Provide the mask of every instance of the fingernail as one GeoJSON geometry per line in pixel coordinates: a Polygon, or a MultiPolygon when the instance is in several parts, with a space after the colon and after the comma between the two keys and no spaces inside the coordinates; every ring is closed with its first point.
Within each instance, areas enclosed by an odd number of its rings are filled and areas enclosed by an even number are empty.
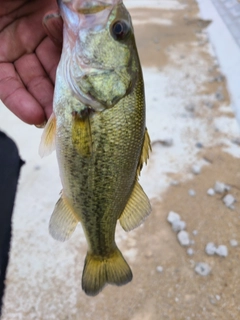
{"type": "Polygon", "coordinates": [[[35,126],[35,127],[40,128],[44,128],[47,122],[48,121],[44,121],[43,123],[36,125],[35,126]]]}

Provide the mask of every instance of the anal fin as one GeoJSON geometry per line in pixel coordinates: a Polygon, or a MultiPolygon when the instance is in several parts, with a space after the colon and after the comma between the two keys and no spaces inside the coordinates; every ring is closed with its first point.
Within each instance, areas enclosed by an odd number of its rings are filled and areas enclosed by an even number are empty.
{"type": "Polygon", "coordinates": [[[150,202],[147,196],[143,190],[140,184],[136,181],[131,195],[124,210],[121,215],[119,219],[120,223],[122,227],[125,231],[129,231],[139,226],[147,217],[151,212],[151,207],[150,202]]]}
{"type": "Polygon", "coordinates": [[[63,194],[62,194],[55,206],[54,210],[50,219],[49,226],[49,231],[51,235],[55,240],[62,241],[62,242],[70,238],[70,237],[74,231],[79,221],[76,216],[71,206],[66,199],[63,194]]]}
{"type": "Polygon", "coordinates": [[[49,155],[55,150],[55,146],[56,126],[56,118],[53,112],[46,125],[42,134],[41,140],[39,148],[39,155],[42,157],[49,155]]]}

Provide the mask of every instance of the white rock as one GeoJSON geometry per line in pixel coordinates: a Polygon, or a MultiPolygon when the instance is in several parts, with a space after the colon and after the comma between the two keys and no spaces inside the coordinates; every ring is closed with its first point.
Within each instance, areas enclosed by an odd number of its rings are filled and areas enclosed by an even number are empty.
{"type": "Polygon", "coordinates": [[[195,190],[191,189],[190,190],[189,188],[188,193],[190,196],[195,196],[196,194],[195,190]]]}
{"type": "Polygon", "coordinates": [[[188,248],[187,250],[187,254],[191,256],[194,254],[194,250],[192,248],[188,248]]]}
{"type": "Polygon", "coordinates": [[[179,241],[182,246],[188,246],[190,243],[189,235],[188,232],[187,232],[183,230],[181,231],[177,234],[177,237],[179,241]]]}
{"type": "Polygon", "coordinates": [[[174,221],[179,220],[181,219],[179,214],[173,211],[170,211],[167,218],[167,221],[172,224],[173,222],[174,221]]]}
{"type": "Polygon", "coordinates": [[[206,246],[205,248],[205,252],[209,255],[214,255],[216,253],[216,249],[217,249],[213,242],[209,242],[206,246]]]}
{"type": "Polygon", "coordinates": [[[172,186],[178,186],[179,185],[179,181],[175,180],[172,180],[171,183],[172,186]]]}
{"type": "Polygon", "coordinates": [[[163,272],[163,267],[161,266],[157,266],[156,270],[158,270],[156,271],[160,273],[163,272]]]}
{"type": "Polygon", "coordinates": [[[218,300],[218,301],[222,298],[218,295],[215,296],[216,300],[218,300]]]}
{"type": "Polygon", "coordinates": [[[238,246],[238,241],[234,239],[230,240],[230,244],[233,248],[234,247],[238,246]]]}
{"type": "Polygon", "coordinates": [[[221,193],[219,194],[226,192],[224,191],[229,191],[231,189],[230,186],[227,185],[221,182],[217,181],[216,182],[214,186],[214,189],[216,193],[221,193]]]}
{"type": "Polygon", "coordinates": [[[216,254],[222,257],[227,257],[228,255],[228,248],[224,245],[219,245],[215,252],[216,252],[216,254]]]}
{"type": "Polygon", "coordinates": [[[232,207],[233,205],[236,201],[236,200],[233,195],[229,194],[227,194],[223,199],[224,204],[229,208],[234,208],[232,207]]]}
{"type": "Polygon", "coordinates": [[[207,194],[210,196],[216,195],[215,194],[215,192],[213,188],[211,188],[207,190],[207,194]]]}
{"type": "Polygon", "coordinates": [[[192,168],[192,173],[196,175],[200,174],[201,170],[201,167],[197,165],[193,165],[192,168]]]}
{"type": "Polygon", "coordinates": [[[185,221],[179,220],[174,220],[172,223],[172,227],[173,231],[177,232],[185,229],[186,228],[186,224],[185,221]]]}
{"type": "Polygon", "coordinates": [[[211,270],[210,266],[206,263],[202,262],[200,262],[196,264],[195,268],[195,272],[202,276],[207,276],[211,271],[211,270]]]}
{"type": "Polygon", "coordinates": [[[193,230],[192,232],[195,237],[198,233],[198,230],[193,230]]]}

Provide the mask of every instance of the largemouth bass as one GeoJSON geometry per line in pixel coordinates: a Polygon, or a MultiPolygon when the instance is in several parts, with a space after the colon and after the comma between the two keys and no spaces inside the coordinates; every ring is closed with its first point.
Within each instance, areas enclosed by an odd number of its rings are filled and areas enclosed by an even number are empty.
{"type": "Polygon", "coordinates": [[[138,177],[144,163],[149,158],[150,141],[145,124],[145,106],[143,78],[135,41],[131,18],[121,0],[108,0],[104,1],[90,0],[61,0],[60,10],[64,23],[63,48],[61,59],[57,70],[54,97],[53,113],[44,130],[40,147],[40,155],[48,155],[56,147],[57,156],[63,190],[51,217],[49,227],[50,233],[56,240],[65,241],[70,237],[79,222],[81,222],[88,245],[82,279],[82,287],[86,294],[94,296],[98,294],[106,284],[123,285],[132,280],[132,273],[115,242],[115,229],[118,218],[124,230],[128,231],[140,225],[151,211],[150,203],[138,181],[138,177]]]}

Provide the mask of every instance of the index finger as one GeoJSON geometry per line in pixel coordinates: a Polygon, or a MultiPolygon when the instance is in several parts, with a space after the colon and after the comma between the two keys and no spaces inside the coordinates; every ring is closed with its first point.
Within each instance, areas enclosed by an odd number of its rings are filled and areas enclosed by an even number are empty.
{"type": "Polygon", "coordinates": [[[41,106],[37,101],[26,89],[24,85],[18,75],[14,67],[11,63],[0,63],[0,70],[1,68],[0,77],[0,98],[5,105],[18,117],[23,121],[29,124],[42,124],[45,120],[45,115],[44,111],[41,106]]]}

